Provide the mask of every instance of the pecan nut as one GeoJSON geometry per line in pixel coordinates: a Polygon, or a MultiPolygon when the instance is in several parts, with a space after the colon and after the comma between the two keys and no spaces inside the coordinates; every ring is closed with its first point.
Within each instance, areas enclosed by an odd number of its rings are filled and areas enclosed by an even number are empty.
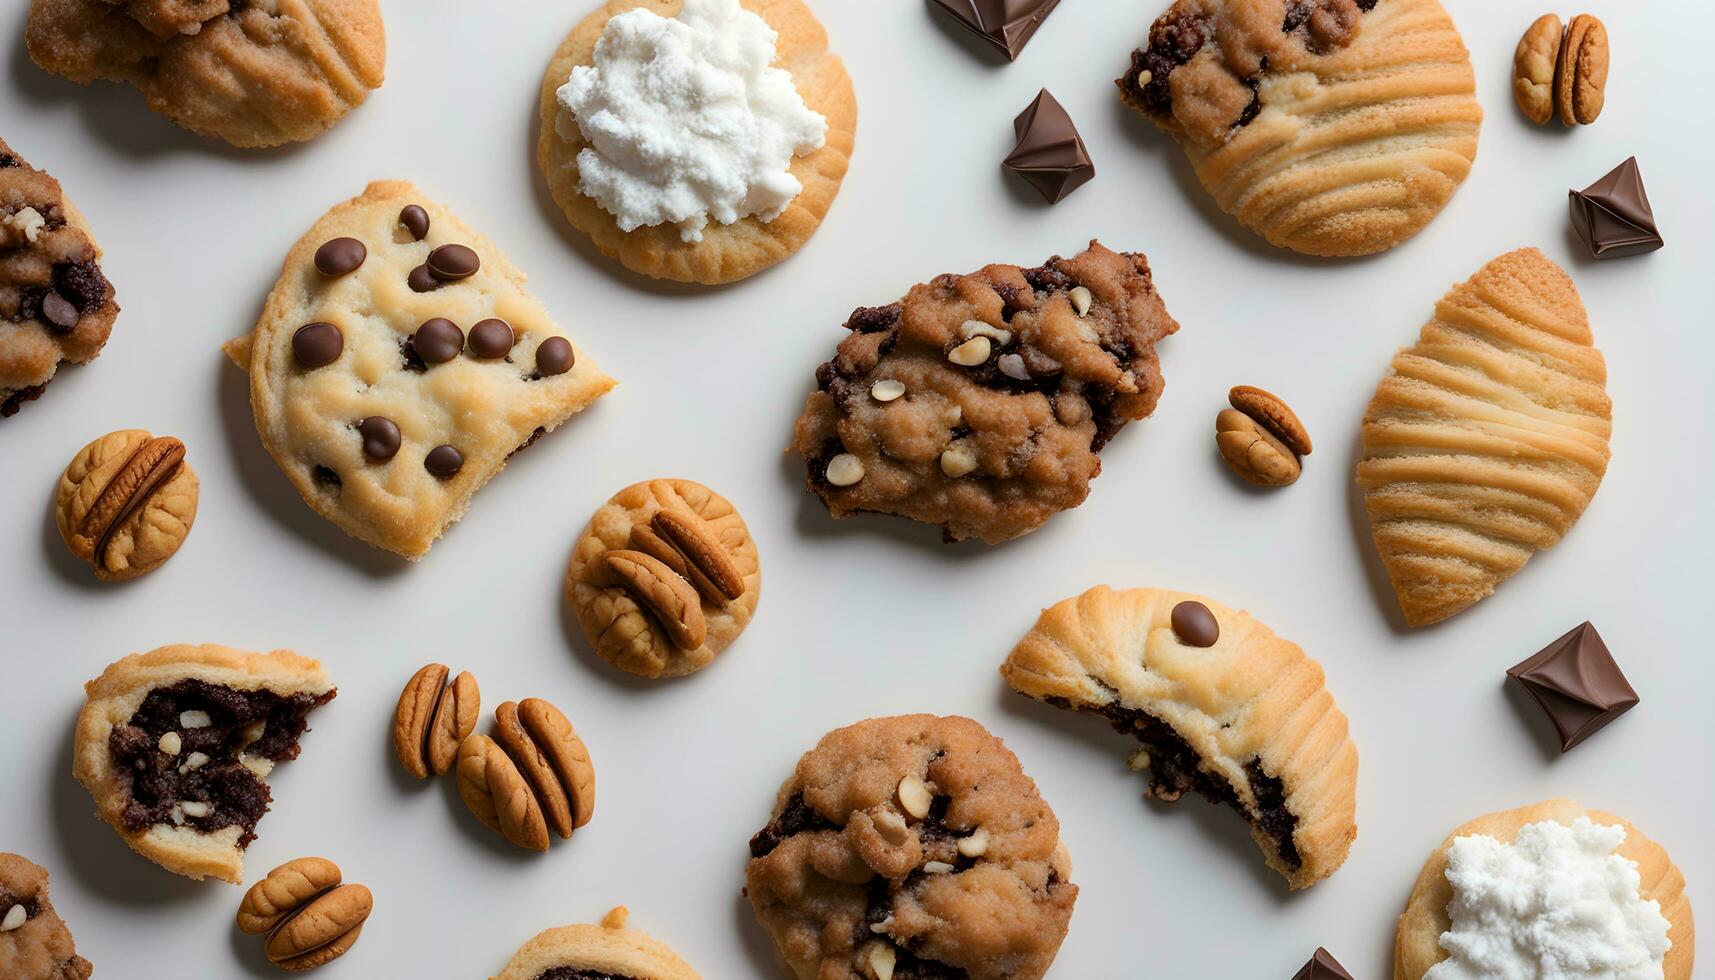
{"type": "Polygon", "coordinates": [[[374,907],[371,891],[361,884],[347,884],[335,887],[310,901],[276,927],[265,943],[264,950],[270,962],[288,971],[299,972],[322,966],[347,952],[359,937],[363,925],[374,907]]]}
{"type": "Polygon", "coordinates": [[[1263,389],[1240,385],[1229,390],[1229,402],[1233,408],[1256,420],[1299,456],[1310,455],[1313,448],[1309,434],[1295,413],[1277,396],[1263,389]]]}
{"type": "Polygon", "coordinates": [[[633,540],[646,542],[649,547],[639,548],[680,573],[696,587],[699,593],[712,602],[719,604],[739,599],[746,589],[743,577],[725,546],[713,535],[705,522],[694,515],[662,509],[654,514],[647,525],[635,525],[632,530],[633,540]],[[663,545],[668,557],[658,553],[663,545]]]}
{"type": "Polygon", "coordinates": [[[1217,418],[1217,445],[1222,456],[1236,474],[1252,484],[1271,487],[1286,486],[1296,481],[1301,473],[1301,464],[1291,449],[1257,420],[1234,408],[1221,411],[1217,418]]]}
{"type": "Polygon", "coordinates": [[[1604,107],[1606,81],[1609,69],[1609,43],[1604,24],[1592,15],[1580,14],[1570,21],[1561,40],[1555,78],[1555,105],[1561,122],[1567,126],[1593,123],[1604,107]]]}
{"type": "Polygon", "coordinates": [[[455,763],[460,745],[475,729],[480,712],[480,692],[475,678],[467,671],[462,671],[442,693],[427,735],[426,749],[429,766],[436,775],[445,774],[455,763]]]}
{"type": "Polygon", "coordinates": [[[462,800],[480,821],[515,845],[531,850],[546,851],[549,844],[548,830],[540,805],[517,766],[494,740],[485,735],[473,734],[461,745],[456,769],[458,789],[462,800]]]}
{"type": "Polygon", "coordinates": [[[245,894],[236,916],[237,927],[246,934],[265,935],[317,896],[339,885],[342,879],[340,870],[333,862],[317,857],[295,859],[275,868],[245,894]]]}
{"type": "Polygon", "coordinates": [[[1515,98],[1522,112],[1534,123],[1543,124],[1553,117],[1555,110],[1555,69],[1559,59],[1563,28],[1559,15],[1549,13],[1541,16],[1527,29],[1515,49],[1513,86],[1515,98]]]}
{"type": "Polygon", "coordinates": [[[621,589],[635,604],[653,615],[676,647],[693,651],[702,645],[706,637],[706,622],[695,587],[661,561],[642,552],[627,550],[613,550],[603,554],[588,565],[591,584],[601,587],[621,589]]]}
{"type": "Polygon", "coordinates": [[[462,672],[448,685],[449,668],[432,662],[415,673],[401,693],[394,720],[393,741],[396,755],[407,772],[419,779],[426,778],[430,772],[440,776],[452,768],[462,741],[475,729],[480,710],[480,692],[475,678],[468,672],[462,672]]]}
{"type": "Polygon", "coordinates": [[[594,806],[594,772],[587,749],[564,714],[549,702],[532,698],[519,703],[507,702],[497,707],[495,739],[520,770],[536,794],[548,825],[563,839],[570,838],[574,830],[590,822],[594,806]]]}
{"type": "Polygon", "coordinates": [[[92,564],[97,577],[107,582],[138,577],[170,559],[188,536],[196,514],[200,483],[185,459],[185,445],[174,437],[157,437],[144,430],[120,430],[90,442],[72,460],[62,474],[56,500],[56,522],[65,543],[75,556],[92,564]]]}

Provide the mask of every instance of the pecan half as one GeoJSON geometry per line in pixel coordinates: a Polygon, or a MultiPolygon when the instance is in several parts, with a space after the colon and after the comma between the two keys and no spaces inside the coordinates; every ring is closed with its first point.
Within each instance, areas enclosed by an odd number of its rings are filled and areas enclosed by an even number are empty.
{"type": "Polygon", "coordinates": [[[497,708],[494,739],[511,758],[534,790],[549,825],[561,838],[570,838],[575,829],[587,823],[593,814],[594,798],[594,774],[587,750],[565,715],[547,701],[527,699],[520,704],[508,701],[497,708]]]}
{"type": "Polygon", "coordinates": [[[180,439],[154,436],[144,430],[121,430],[102,437],[85,446],[65,469],[56,500],[56,521],[69,549],[79,558],[91,563],[98,578],[111,581],[137,577],[165,561],[180,547],[194,522],[199,482],[185,461],[186,449],[180,439]]]}
{"type": "Polygon", "coordinates": [[[1312,454],[1311,438],[1302,423],[1289,406],[1277,396],[1265,390],[1250,386],[1236,386],[1229,390],[1229,401],[1232,407],[1256,420],[1299,456],[1312,454]]]}
{"type": "Polygon", "coordinates": [[[243,932],[254,935],[265,935],[317,896],[339,885],[342,879],[341,871],[333,862],[317,857],[295,859],[271,870],[266,877],[251,887],[242,900],[236,916],[237,927],[243,932]]]}
{"type": "Polygon", "coordinates": [[[1564,25],[1557,14],[1549,13],[1541,16],[1527,29],[1515,48],[1513,86],[1515,98],[1522,112],[1532,121],[1540,125],[1546,123],[1555,113],[1554,83],[1564,25]]]}
{"type": "Polygon", "coordinates": [[[1261,486],[1284,486],[1295,482],[1301,473],[1301,464],[1292,450],[1257,420],[1234,408],[1221,411],[1217,418],[1217,445],[1222,456],[1233,470],[1246,481],[1261,486]]]}
{"type": "Polygon", "coordinates": [[[407,772],[419,779],[427,778],[429,772],[425,755],[429,730],[444,691],[449,670],[444,664],[432,663],[419,669],[408,682],[401,693],[396,710],[393,729],[393,742],[396,755],[407,772]]]}
{"type": "Polygon", "coordinates": [[[606,552],[588,565],[591,583],[600,587],[621,589],[638,605],[652,614],[674,644],[681,649],[692,650],[701,646],[706,638],[706,623],[696,590],[689,582],[659,560],[639,551],[615,550],[606,552]]]}
{"type": "MultiPolygon", "coordinates": [[[[701,519],[691,515],[662,509],[651,518],[651,525],[656,532],[684,556],[690,567],[715,589],[715,594],[709,597],[715,600],[735,600],[743,594],[745,586],[742,576],[727,550],[710,532],[701,519]]],[[[703,583],[692,580],[703,591],[703,583]]]]}
{"type": "Polygon", "coordinates": [[[1555,102],[1560,120],[1566,126],[1593,123],[1604,107],[1605,88],[1609,67],[1609,43],[1604,24],[1596,17],[1581,13],[1572,19],[1562,36],[1555,80],[1555,102]]]}
{"type": "Polygon", "coordinates": [[[426,750],[429,766],[436,775],[447,773],[455,763],[460,745],[475,729],[480,711],[480,692],[474,676],[465,671],[460,673],[441,695],[427,738],[426,750]]]}
{"type": "Polygon", "coordinates": [[[494,739],[475,733],[466,739],[460,749],[456,771],[458,788],[462,800],[479,820],[517,846],[536,851],[546,851],[549,844],[548,830],[540,805],[514,762],[494,739]]]}
{"type": "Polygon", "coordinates": [[[315,898],[276,928],[266,941],[264,950],[270,961],[288,971],[302,971],[321,966],[344,954],[356,941],[373,907],[371,890],[359,883],[339,886],[315,898]]]}

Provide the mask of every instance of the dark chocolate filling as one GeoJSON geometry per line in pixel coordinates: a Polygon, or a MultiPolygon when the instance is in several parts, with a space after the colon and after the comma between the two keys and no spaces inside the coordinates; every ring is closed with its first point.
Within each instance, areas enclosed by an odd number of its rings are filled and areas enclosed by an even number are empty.
{"type": "Polygon", "coordinates": [[[128,722],[115,727],[108,742],[114,768],[130,797],[120,816],[126,830],[137,833],[153,825],[177,823],[176,812],[186,825],[207,833],[235,825],[244,829],[237,844],[242,848],[255,839],[254,828],[271,801],[268,785],[238,761],[240,753],[280,761],[296,758],[300,750],[298,741],[307,729],[306,714],[335,697],[332,691],[318,697],[305,694],[280,695],[267,690],[243,691],[194,679],[151,691],[128,722]],[[195,728],[184,728],[179,717],[186,711],[206,711],[212,724],[195,728]],[[175,756],[162,752],[158,742],[167,732],[177,732],[181,749],[175,756]],[[208,814],[194,817],[182,814],[183,802],[206,803],[208,814]],[[256,723],[264,725],[259,736],[246,745],[244,730],[256,723]],[[205,765],[192,769],[188,762],[195,751],[209,757],[205,765]]]}
{"type": "Polygon", "coordinates": [[[802,832],[814,830],[840,830],[838,826],[809,808],[800,792],[792,796],[781,813],[751,839],[749,846],[753,858],[765,857],[780,845],[786,839],[802,832]]]}
{"type": "Polygon", "coordinates": [[[538,975],[534,980],[637,980],[629,976],[582,969],[576,969],[561,966],[552,968],[545,972],[538,975]]]}
{"type": "Polygon", "coordinates": [[[0,401],[0,417],[10,417],[19,411],[23,403],[39,398],[44,392],[48,382],[34,385],[19,389],[15,391],[3,401],[0,401]]]}
{"type": "Polygon", "coordinates": [[[22,905],[25,911],[26,920],[35,918],[40,912],[39,897],[33,896],[27,899],[22,899],[0,888],[0,917],[4,916],[13,906],[22,905]]]}

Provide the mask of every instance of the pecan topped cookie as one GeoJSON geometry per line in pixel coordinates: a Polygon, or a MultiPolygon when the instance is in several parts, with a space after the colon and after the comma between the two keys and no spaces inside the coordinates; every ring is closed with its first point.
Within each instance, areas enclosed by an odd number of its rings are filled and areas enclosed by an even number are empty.
{"type": "Polygon", "coordinates": [[[1127,422],[1150,415],[1164,386],[1154,344],[1179,329],[1156,291],[1145,255],[1116,253],[1094,242],[1070,260],[1056,256],[1035,269],[993,264],[971,275],[943,275],[915,287],[897,304],[854,311],[835,357],[817,369],[817,385],[796,425],[791,448],[808,463],[807,484],[837,518],[871,510],[941,525],[946,541],[977,538],[992,545],[1032,531],[1058,512],[1081,504],[1100,469],[1099,451],[1127,422]]]}
{"type": "Polygon", "coordinates": [[[1071,861],[1060,841],[1058,820],[1010,751],[981,725],[969,718],[911,715],[867,720],[832,732],[803,757],[779,793],[771,822],[752,839],[745,894],[796,976],[821,980],[931,980],[1036,980],[1046,973],[1066,933],[1078,889],[1068,879],[1071,861]]]}
{"type": "Polygon", "coordinates": [[[0,853],[0,976],[12,980],[88,980],[92,973],[92,963],[77,954],[72,936],[49,899],[49,878],[46,870],[17,854],[0,853]]]}

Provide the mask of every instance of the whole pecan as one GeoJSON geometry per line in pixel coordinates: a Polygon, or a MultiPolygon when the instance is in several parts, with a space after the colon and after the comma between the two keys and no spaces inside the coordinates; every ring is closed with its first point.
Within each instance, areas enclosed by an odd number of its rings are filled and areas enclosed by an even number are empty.
{"type": "Polygon", "coordinates": [[[594,773],[587,749],[564,714],[547,701],[531,698],[519,703],[507,702],[497,707],[494,739],[514,762],[534,790],[547,822],[561,838],[570,838],[574,830],[590,821],[594,806],[594,773]]]}
{"type": "Polygon", "coordinates": [[[341,885],[341,872],[335,863],[322,858],[300,858],[275,868],[245,894],[235,919],[241,932],[267,936],[263,949],[271,962],[294,973],[316,968],[346,953],[356,941],[373,907],[372,893],[363,884],[341,885]]]}
{"type": "Polygon", "coordinates": [[[473,733],[460,748],[456,772],[460,797],[479,820],[517,846],[536,851],[546,851],[549,845],[548,829],[539,803],[517,766],[500,746],[488,736],[473,733]]]}
{"type": "Polygon", "coordinates": [[[427,777],[431,771],[437,775],[444,774],[453,766],[461,743],[475,728],[480,710],[480,692],[475,678],[468,672],[462,672],[448,685],[448,667],[432,662],[414,674],[400,695],[393,726],[393,741],[396,755],[407,772],[420,779],[427,777]]]}
{"type": "Polygon", "coordinates": [[[1295,482],[1301,473],[1300,457],[1313,451],[1309,435],[1295,413],[1278,397],[1260,388],[1237,386],[1228,393],[1232,408],[1220,412],[1217,418],[1217,445],[1223,457],[1234,471],[1248,482],[1262,486],[1284,486],[1295,482]]]}
{"type": "Polygon", "coordinates": [[[56,522],[65,543],[74,555],[92,565],[97,577],[105,581],[119,581],[143,575],[172,557],[188,535],[196,515],[199,490],[198,478],[185,460],[185,445],[175,437],[157,437],[144,430],[120,430],[98,438],[82,448],[63,471],[56,499],[56,522]]]}

